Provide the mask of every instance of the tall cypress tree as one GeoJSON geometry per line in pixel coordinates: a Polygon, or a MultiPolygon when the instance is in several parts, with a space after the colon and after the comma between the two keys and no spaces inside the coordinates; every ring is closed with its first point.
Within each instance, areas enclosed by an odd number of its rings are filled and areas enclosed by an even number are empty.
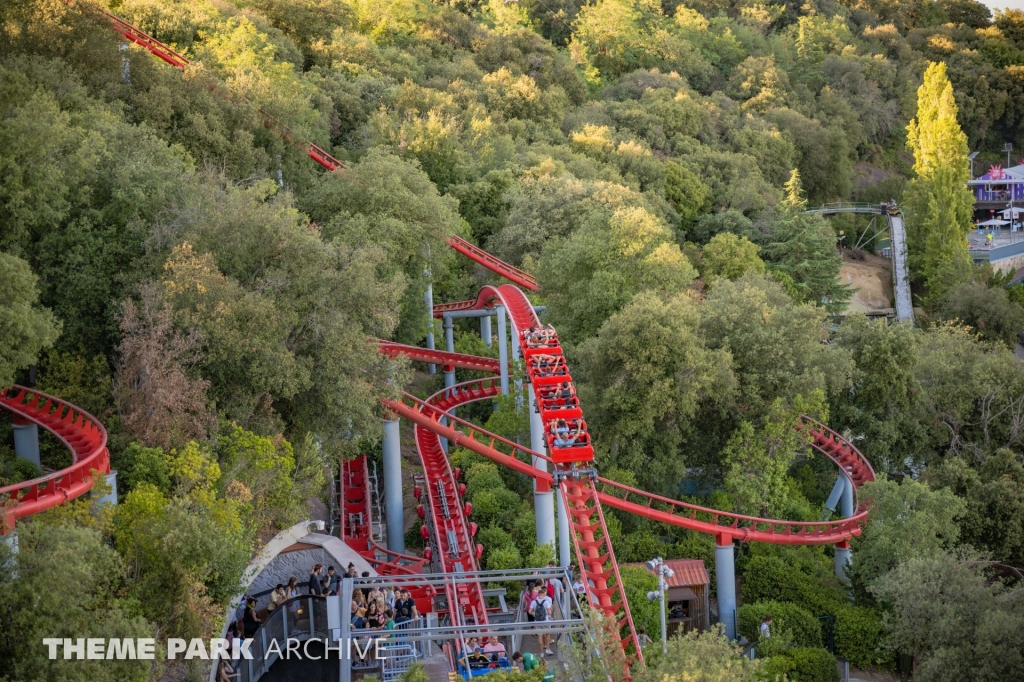
{"type": "Polygon", "coordinates": [[[908,252],[911,272],[924,278],[929,304],[934,305],[955,285],[968,279],[973,268],[966,237],[971,227],[973,198],[965,183],[970,179],[967,140],[957,121],[958,110],[946,72],[946,64],[930,63],[919,90],[917,117],[908,124],[907,146],[914,152],[916,177],[909,184],[905,195],[908,237],[908,252]]]}

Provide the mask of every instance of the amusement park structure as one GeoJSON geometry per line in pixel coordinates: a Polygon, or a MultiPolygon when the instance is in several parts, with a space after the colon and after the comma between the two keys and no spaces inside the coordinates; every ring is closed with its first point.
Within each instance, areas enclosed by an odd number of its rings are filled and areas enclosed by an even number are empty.
{"type": "MultiPolygon", "coordinates": [[[[388,534],[386,548],[374,539],[366,458],[343,463],[341,471],[341,536],[385,575],[422,573],[428,564],[446,575],[476,571],[484,548],[475,542],[476,529],[459,470],[449,464],[448,447],[462,447],[534,480],[538,544],[558,544],[560,564],[578,564],[590,604],[617,624],[622,644],[635,659],[643,660],[602,509],[606,507],[715,536],[718,610],[730,636],[735,636],[734,541],[793,545],[834,544],[838,571],[849,559],[848,540],[860,533],[867,506],[857,501],[857,490],[875,477],[870,464],[852,444],[821,423],[805,418],[800,428],[810,446],[836,463],[840,473],[827,506],[841,505],[842,518],[809,523],[753,517],[711,509],[651,494],[604,478],[598,475],[582,407],[570,388],[573,381],[555,333],[540,339],[530,331],[541,324],[523,289],[537,290],[537,279],[458,237],[447,238],[450,247],[515,284],[485,286],[474,300],[431,306],[430,314],[445,321],[446,350],[425,349],[381,340],[380,351],[392,357],[402,356],[444,368],[445,388],[423,401],[407,393],[385,402],[384,472],[388,534]],[[510,365],[522,359],[531,431],[530,448],[488,432],[456,414],[458,407],[510,393],[510,365]],[[412,421],[425,483],[414,490],[429,546],[422,558],[404,554],[398,418],[412,421]],[[479,318],[486,343],[491,344],[491,316],[497,319],[498,359],[453,353],[452,318],[479,318]],[[455,383],[456,367],[487,373],[494,377],[455,383]],[[571,421],[577,433],[570,444],[557,425],[571,421]]],[[[0,407],[14,415],[16,429],[24,428],[21,450],[32,450],[30,431],[40,426],[60,439],[72,453],[72,466],[41,478],[1,489],[3,532],[11,532],[15,521],[81,496],[92,488],[94,472],[110,474],[106,432],[96,419],[73,405],[29,388],[15,386],[0,393],[0,407]]],[[[455,624],[487,624],[487,603],[480,583],[453,581],[445,590],[448,615],[455,624]]],[[[117,17],[103,12],[118,34],[182,70],[190,63],[183,56],[117,17]]],[[[310,142],[306,153],[330,172],[345,168],[342,163],[310,142]]],[[[428,610],[435,595],[427,591],[413,595],[428,610]]],[[[289,134],[268,116],[269,124],[289,134]]]]}

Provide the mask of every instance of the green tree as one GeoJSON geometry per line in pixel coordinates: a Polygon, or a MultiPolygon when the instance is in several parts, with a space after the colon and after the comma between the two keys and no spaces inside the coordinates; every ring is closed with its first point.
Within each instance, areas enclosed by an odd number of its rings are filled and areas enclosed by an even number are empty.
{"type": "Polygon", "coordinates": [[[696,223],[687,233],[688,237],[698,244],[707,244],[712,238],[721,233],[726,232],[741,237],[746,237],[755,243],[761,243],[760,234],[754,227],[752,221],[739,211],[732,208],[721,212],[701,216],[696,223]]]}
{"type": "Polygon", "coordinates": [[[701,311],[700,335],[708,348],[728,351],[732,357],[737,384],[735,404],[748,413],[763,413],[780,397],[788,401],[799,395],[810,396],[816,390],[845,385],[851,368],[847,354],[822,343],[829,336],[825,326],[825,313],[822,308],[806,304],[795,304],[778,282],[749,272],[734,282],[722,281],[709,292],[701,311]]]}
{"type": "Polygon", "coordinates": [[[872,321],[861,315],[848,315],[840,327],[836,340],[839,347],[850,353],[854,365],[851,379],[852,391],[833,393],[830,412],[834,428],[846,428],[865,437],[857,446],[880,471],[890,470],[920,448],[924,438],[919,417],[922,387],[915,373],[918,368],[921,336],[905,325],[890,325],[884,320],[872,321]]]}
{"type": "Polygon", "coordinates": [[[730,233],[719,233],[702,250],[702,263],[701,272],[710,285],[718,278],[733,280],[737,279],[749,271],[759,275],[765,272],[765,264],[758,255],[760,248],[745,237],[738,237],[730,233]]]}
{"type": "Polygon", "coordinates": [[[960,521],[962,542],[975,548],[990,553],[993,559],[1012,565],[1021,565],[1024,561],[1024,470],[1017,455],[1005,447],[984,458],[980,466],[972,467],[963,458],[950,457],[931,470],[929,479],[933,485],[949,488],[966,502],[966,510],[960,521]]]}
{"type": "Polygon", "coordinates": [[[55,319],[51,311],[38,305],[39,295],[37,284],[38,279],[24,260],[5,253],[0,253],[0,331],[0,386],[10,385],[14,380],[16,372],[35,362],[41,350],[52,345],[60,333],[62,323],[55,319]]]}
{"type": "Polygon", "coordinates": [[[945,320],[956,321],[971,327],[973,332],[983,340],[1003,342],[1011,350],[1017,346],[1017,335],[1024,327],[1024,309],[1018,303],[1010,301],[1006,289],[1001,287],[990,288],[979,282],[965,282],[951,287],[943,300],[937,304],[937,316],[945,320]]]}
{"type": "Polygon", "coordinates": [[[5,624],[0,633],[0,679],[35,681],[59,679],[75,682],[143,682],[151,679],[153,660],[65,660],[59,649],[55,658],[49,657],[44,638],[137,638],[156,638],[158,628],[138,614],[137,606],[123,596],[127,587],[123,560],[98,530],[62,523],[53,525],[26,520],[18,525],[18,552],[13,554],[8,543],[0,541],[0,587],[6,595],[0,607],[0,620],[5,624]],[[58,572],[74,589],[53,589],[54,577],[58,572]]]}
{"type": "Polygon", "coordinates": [[[608,217],[589,221],[579,230],[565,239],[552,241],[544,251],[539,269],[541,286],[548,294],[550,319],[560,326],[560,338],[571,344],[595,334],[605,320],[631,300],[635,294],[645,290],[657,293],[666,298],[689,286],[698,275],[676,244],[668,226],[644,208],[620,208],[608,217]]]}
{"type": "Polygon", "coordinates": [[[924,74],[924,81],[918,91],[917,117],[908,124],[907,146],[914,152],[916,177],[909,183],[905,195],[908,217],[908,248],[911,270],[919,272],[924,279],[930,301],[937,304],[952,287],[967,280],[972,269],[966,236],[971,227],[973,196],[964,183],[969,179],[968,149],[967,138],[957,120],[958,109],[944,62],[930,64],[924,74]]]}
{"type": "Polygon", "coordinates": [[[786,518],[796,504],[791,495],[786,478],[799,450],[807,447],[810,435],[797,429],[802,414],[813,414],[823,409],[824,394],[816,391],[807,403],[798,395],[791,409],[787,409],[780,398],[774,401],[759,428],[748,421],[742,422],[725,447],[722,457],[726,471],[723,488],[730,496],[738,513],[769,518],[786,518]]]}
{"type": "Polygon", "coordinates": [[[595,336],[582,343],[578,349],[580,398],[587,406],[599,458],[603,465],[635,472],[640,483],[649,489],[664,489],[682,476],[686,465],[681,446],[693,433],[690,421],[703,403],[728,397],[734,384],[728,352],[705,349],[697,333],[700,313],[696,301],[688,294],[678,295],[666,301],[651,293],[638,294],[626,307],[605,322],[595,336]]]}
{"type": "Polygon", "coordinates": [[[639,682],[748,682],[763,679],[760,674],[761,663],[741,656],[740,651],[724,635],[722,626],[711,631],[701,633],[694,631],[669,639],[667,656],[651,656],[650,664],[637,672],[634,678],[639,682]]]}
{"type": "Polygon", "coordinates": [[[807,205],[807,200],[802,185],[798,168],[794,168],[791,172],[790,177],[784,186],[785,196],[783,203],[790,209],[794,211],[802,211],[806,209],[807,205]]]}
{"type": "Polygon", "coordinates": [[[907,477],[899,484],[890,480],[881,479],[864,485],[859,492],[860,497],[870,500],[868,523],[860,537],[855,540],[852,571],[856,579],[862,584],[869,586],[902,563],[911,559],[935,557],[947,549],[955,546],[960,534],[957,521],[967,509],[964,502],[947,489],[932,490],[926,485],[907,477]]]}
{"type": "Polygon", "coordinates": [[[985,682],[1010,679],[1024,667],[1024,592],[1020,586],[1007,590],[999,580],[990,580],[984,562],[940,552],[929,556],[909,558],[890,573],[880,578],[872,589],[877,598],[890,609],[883,620],[890,635],[889,644],[895,650],[908,653],[913,657],[915,678],[945,682],[967,679],[985,682]]]}
{"type": "Polygon", "coordinates": [[[843,309],[851,294],[849,286],[840,282],[838,277],[843,258],[837,248],[835,233],[829,223],[818,214],[794,213],[773,223],[773,227],[765,253],[772,269],[781,273],[790,279],[800,296],[800,300],[823,305],[830,311],[839,311],[843,309]]]}

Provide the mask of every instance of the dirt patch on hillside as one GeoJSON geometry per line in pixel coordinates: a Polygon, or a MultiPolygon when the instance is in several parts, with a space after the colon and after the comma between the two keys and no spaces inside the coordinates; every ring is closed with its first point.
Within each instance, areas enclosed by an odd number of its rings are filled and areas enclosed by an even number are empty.
{"type": "Polygon", "coordinates": [[[884,310],[892,308],[892,284],[891,265],[889,259],[861,252],[855,253],[844,251],[842,264],[839,275],[840,281],[850,286],[855,290],[850,302],[849,311],[867,312],[884,310]]]}

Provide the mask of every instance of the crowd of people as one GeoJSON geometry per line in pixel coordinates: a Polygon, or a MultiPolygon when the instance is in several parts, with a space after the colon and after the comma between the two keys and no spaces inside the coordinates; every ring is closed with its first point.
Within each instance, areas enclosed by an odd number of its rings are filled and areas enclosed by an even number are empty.
{"type": "MultiPolygon", "coordinates": [[[[340,574],[333,566],[315,565],[311,567],[305,591],[301,590],[297,577],[291,577],[287,584],[277,584],[270,594],[267,608],[258,610],[256,597],[248,595],[244,597],[228,630],[227,639],[230,647],[235,638],[251,638],[273,613],[281,608],[289,609],[289,618],[294,620],[302,600],[294,598],[306,595],[321,596],[341,595],[343,578],[370,578],[368,571],[358,575],[354,565],[350,563],[345,572],[340,574]]],[[[350,612],[352,630],[360,631],[391,631],[421,616],[409,590],[382,582],[369,582],[353,589],[350,612]]],[[[505,646],[496,634],[467,638],[458,655],[458,661],[466,670],[509,669],[516,667],[527,672],[540,666],[548,670],[543,657],[552,655],[553,633],[537,634],[540,655],[517,651],[509,658],[505,646]]],[[[556,618],[556,604],[560,604],[565,590],[569,588],[584,598],[587,590],[582,578],[578,576],[571,584],[558,578],[528,580],[520,597],[526,622],[542,623],[556,618]]],[[[226,659],[217,664],[217,682],[232,682],[240,676],[226,659]]],[[[580,576],[574,565],[571,574],[580,576]]],[[[388,636],[365,633],[371,637],[388,636]]],[[[555,568],[555,562],[549,562],[548,567],[555,568]]]]}

